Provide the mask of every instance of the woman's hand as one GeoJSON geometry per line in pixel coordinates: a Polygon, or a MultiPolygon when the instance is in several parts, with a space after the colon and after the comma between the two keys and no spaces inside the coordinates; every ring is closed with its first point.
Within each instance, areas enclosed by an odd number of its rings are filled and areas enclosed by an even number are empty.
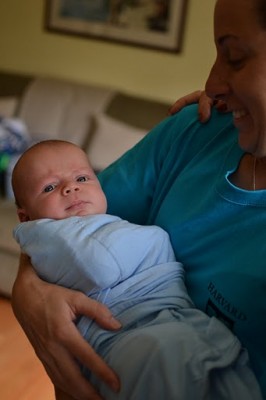
{"type": "Polygon", "coordinates": [[[55,388],[55,396],[56,400],[76,400],[71,396],[69,396],[65,393],[59,389],[57,388],[55,388]]]}
{"type": "Polygon", "coordinates": [[[85,315],[94,320],[105,329],[119,329],[120,325],[105,306],[88,298],[84,294],[47,283],[38,278],[33,269],[27,256],[21,255],[19,274],[13,287],[12,300],[12,306],[15,314],[53,383],[58,389],[74,399],[81,400],[97,400],[102,399],[89,382],[82,375],[76,359],[101,379],[115,391],[119,391],[119,379],[115,374],[94,351],[80,334],[76,327],[74,322],[78,315],[85,315]]]}
{"type": "Polygon", "coordinates": [[[211,113],[211,109],[213,105],[221,112],[227,112],[227,107],[225,102],[221,100],[213,100],[209,97],[207,95],[205,91],[198,90],[182,97],[175,102],[169,109],[169,116],[176,113],[186,106],[193,103],[198,103],[198,108],[199,120],[204,123],[208,121],[210,117],[211,113]]]}

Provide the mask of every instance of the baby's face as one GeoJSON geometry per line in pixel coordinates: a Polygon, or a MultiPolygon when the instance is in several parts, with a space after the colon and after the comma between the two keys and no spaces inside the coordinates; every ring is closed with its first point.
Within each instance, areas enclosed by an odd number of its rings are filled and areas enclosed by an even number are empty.
{"type": "Polygon", "coordinates": [[[21,207],[17,212],[21,221],[32,220],[43,218],[62,219],[72,216],[81,216],[106,213],[107,206],[106,199],[99,182],[90,165],[84,152],[77,147],[67,144],[60,144],[60,146],[48,146],[38,148],[28,155],[21,167],[20,179],[21,207]]]}

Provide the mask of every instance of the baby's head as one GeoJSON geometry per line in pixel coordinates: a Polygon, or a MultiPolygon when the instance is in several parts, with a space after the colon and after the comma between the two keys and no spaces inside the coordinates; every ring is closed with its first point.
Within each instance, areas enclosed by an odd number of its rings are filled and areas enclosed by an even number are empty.
{"type": "Polygon", "coordinates": [[[20,221],[25,221],[43,218],[62,219],[72,216],[80,216],[106,213],[107,205],[106,198],[102,190],[99,182],[88,160],[86,153],[73,143],[59,140],[48,140],[37,143],[27,150],[20,158],[15,166],[12,176],[12,185],[17,206],[17,211],[20,221]]]}

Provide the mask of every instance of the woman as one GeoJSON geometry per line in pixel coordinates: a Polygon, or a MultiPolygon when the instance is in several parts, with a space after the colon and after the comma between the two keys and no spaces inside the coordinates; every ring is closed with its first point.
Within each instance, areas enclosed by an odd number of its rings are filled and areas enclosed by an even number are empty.
{"type": "MultiPolygon", "coordinates": [[[[216,100],[225,101],[230,114],[222,115],[214,111],[207,124],[202,125],[197,122],[197,110],[192,106],[163,122],[137,146],[105,171],[100,178],[110,205],[109,213],[116,214],[132,222],[143,224],[155,223],[168,231],[177,257],[186,267],[188,291],[197,306],[211,315],[215,314],[229,326],[249,351],[252,365],[266,399],[266,324],[265,320],[266,304],[265,288],[266,284],[265,264],[266,182],[266,6],[264,0],[217,0],[214,21],[217,57],[206,84],[207,94],[216,100]]],[[[112,328],[113,319],[105,308],[84,298],[79,294],[51,286],[39,281],[24,257],[22,261],[19,276],[14,288],[13,305],[17,316],[56,386],[76,399],[100,399],[91,386],[81,379],[74,357],[85,364],[116,389],[119,384],[115,376],[84,343],[75,329],[73,322],[78,314],[86,314],[95,319],[106,328],[112,328]]],[[[72,399],[61,393],[58,398],[72,399]]]]}

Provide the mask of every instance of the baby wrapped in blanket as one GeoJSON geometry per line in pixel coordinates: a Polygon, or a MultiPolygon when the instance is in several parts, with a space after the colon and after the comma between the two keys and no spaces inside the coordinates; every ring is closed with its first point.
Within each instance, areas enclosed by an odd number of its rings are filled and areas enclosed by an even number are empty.
{"type": "MultiPolygon", "coordinates": [[[[84,368],[83,373],[94,384],[105,399],[142,400],[193,400],[197,399],[228,400],[239,398],[246,400],[258,400],[262,398],[255,378],[249,366],[248,356],[238,340],[223,324],[214,317],[210,318],[201,311],[195,308],[187,293],[184,283],[184,269],[181,263],[177,262],[167,233],[159,227],[136,225],[104,213],[103,197],[97,178],[90,173],[90,180],[83,179],[86,175],[82,166],[82,173],[77,173],[81,162],[80,149],[73,145],[50,142],[29,150],[24,159],[14,170],[13,186],[22,179],[21,169],[25,175],[29,159],[32,172],[37,151],[38,169],[51,172],[51,166],[58,182],[51,180],[41,185],[40,195],[27,208],[27,199],[22,196],[18,206],[18,214],[22,222],[14,229],[14,236],[24,252],[28,254],[37,273],[43,279],[62,286],[81,291],[90,297],[105,304],[122,324],[122,328],[115,332],[104,330],[87,317],[81,316],[77,322],[77,326],[83,336],[120,377],[121,387],[120,393],[115,393],[84,368]],[[85,199],[93,187],[94,192],[87,203],[85,199]],[[74,179],[68,172],[74,168],[74,179]],[[58,204],[65,206],[58,210],[58,204]],[[39,213],[40,203],[43,209],[39,213]],[[52,202],[46,200],[51,196],[52,202]],[[40,163],[42,152],[44,156],[40,163]]],[[[28,181],[33,178],[31,173],[27,180],[27,187],[34,188],[28,181]]]]}

